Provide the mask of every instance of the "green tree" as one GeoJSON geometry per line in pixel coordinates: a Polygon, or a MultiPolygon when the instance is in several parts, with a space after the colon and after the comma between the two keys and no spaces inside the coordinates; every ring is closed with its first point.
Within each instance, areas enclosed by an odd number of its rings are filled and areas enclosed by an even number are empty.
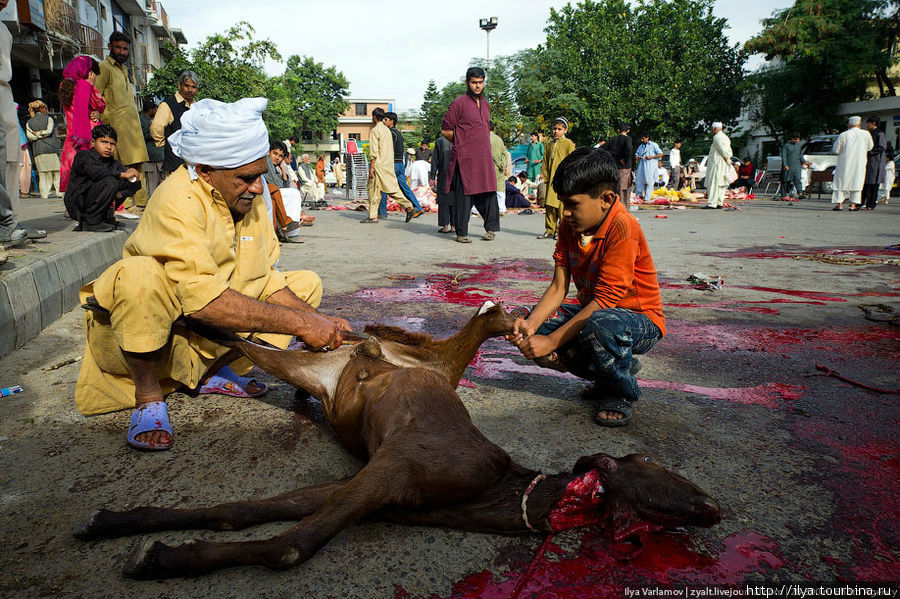
{"type": "Polygon", "coordinates": [[[162,68],[157,70],[151,80],[141,93],[146,97],[165,97],[176,92],[178,76],[185,70],[194,70],[200,78],[200,89],[197,97],[213,98],[226,102],[232,102],[244,97],[267,96],[268,88],[268,79],[262,67],[266,60],[280,61],[281,57],[274,43],[267,39],[259,40],[253,38],[255,30],[249,23],[242,21],[222,33],[211,36],[188,54],[170,47],[171,58],[162,68]]]}
{"type": "Polygon", "coordinates": [[[272,136],[282,139],[294,134],[299,136],[303,131],[308,131],[317,136],[330,133],[337,127],[339,115],[346,110],[349,105],[345,98],[348,93],[349,83],[344,75],[333,66],[327,67],[310,57],[293,55],[288,58],[284,73],[271,79],[269,83],[269,93],[270,103],[263,115],[272,136]]]}
{"type": "Polygon", "coordinates": [[[514,79],[513,57],[500,56],[488,62],[483,59],[478,59],[472,62],[476,66],[481,66],[486,72],[486,82],[484,95],[490,105],[491,120],[495,123],[495,133],[506,142],[512,142],[521,133],[521,120],[513,91],[514,85],[514,79]]]}
{"type": "Polygon", "coordinates": [[[762,32],[745,43],[747,52],[764,54],[768,60],[778,58],[785,65],[795,62],[800,66],[813,71],[816,78],[823,78],[820,88],[826,87],[838,96],[838,103],[865,97],[867,84],[873,80],[878,82],[881,97],[895,95],[894,84],[886,71],[898,61],[894,50],[898,29],[898,0],[797,0],[790,8],[774,12],[772,17],[764,20],[762,32]]]}
{"type": "Polygon", "coordinates": [[[423,101],[420,108],[422,127],[422,134],[424,139],[429,140],[435,139],[440,133],[440,125],[443,118],[446,107],[445,106],[443,112],[440,107],[440,95],[434,79],[429,81],[423,97],[423,101]]]}
{"type": "Polygon", "coordinates": [[[781,144],[794,130],[804,136],[839,127],[841,119],[835,115],[840,104],[868,97],[867,86],[873,80],[878,82],[881,96],[895,95],[894,86],[886,70],[896,62],[893,46],[896,38],[897,4],[895,0],[797,0],[790,8],[775,12],[772,17],[763,21],[763,30],[744,45],[747,52],[763,54],[771,63],[746,77],[743,91],[749,117],[760,125],[781,144]]]}
{"type": "Polygon", "coordinates": [[[612,134],[615,123],[621,120],[630,122],[635,133],[648,129],[659,141],[702,136],[707,124],[715,120],[734,121],[740,112],[740,84],[745,56],[738,48],[729,44],[724,32],[726,22],[712,14],[713,0],[640,0],[636,5],[622,0],[584,0],[576,6],[569,4],[558,10],[551,8],[546,43],[534,51],[520,55],[517,67],[520,77],[517,83],[519,104],[522,113],[535,122],[547,122],[562,114],[571,122],[570,135],[576,143],[587,144],[612,134]]]}

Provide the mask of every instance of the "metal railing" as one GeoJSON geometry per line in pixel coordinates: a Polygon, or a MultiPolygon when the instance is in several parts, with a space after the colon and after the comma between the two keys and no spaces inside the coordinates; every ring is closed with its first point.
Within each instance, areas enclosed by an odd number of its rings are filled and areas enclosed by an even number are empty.
{"type": "Polygon", "coordinates": [[[99,58],[102,57],[103,44],[100,33],[96,30],[79,22],[75,10],[62,0],[44,0],[45,21],[49,31],[69,38],[75,42],[77,53],[89,54],[99,58]]]}

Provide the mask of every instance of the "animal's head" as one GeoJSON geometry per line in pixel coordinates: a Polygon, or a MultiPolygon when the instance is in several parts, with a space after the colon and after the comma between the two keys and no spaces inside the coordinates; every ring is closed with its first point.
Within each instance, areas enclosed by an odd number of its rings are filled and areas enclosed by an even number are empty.
{"type": "Polygon", "coordinates": [[[479,308],[477,312],[470,322],[477,323],[485,335],[485,338],[490,337],[494,337],[507,334],[512,332],[512,328],[515,318],[508,314],[499,300],[495,301],[487,300],[479,308]]]}
{"type": "Polygon", "coordinates": [[[721,521],[720,507],[706,492],[685,478],[663,467],[649,456],[642,454],[631,454],[618,459],[602,453],[580,458],[573,469],[574,474],[581,474],[596,470],[602,480],[605,503],[607,510],[607,523],[616,542],[636,536],[640,538],[644,533],[684,526],[711,527],[721,521]]]}

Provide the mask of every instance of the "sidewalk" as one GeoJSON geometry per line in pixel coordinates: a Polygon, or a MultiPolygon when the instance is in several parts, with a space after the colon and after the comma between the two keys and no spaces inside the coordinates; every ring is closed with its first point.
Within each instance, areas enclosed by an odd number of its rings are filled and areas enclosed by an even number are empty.
{"type": "MultiPolygon", "coordinates": [[[[74,231],[75,222],[65,218],[62,198],[43,199],[32,197],[20,199],[19,221],[28,228],[45,229],[48,234],[47,238],[30,242],[22,248],[8,247],[10,260],[0,267],[0,357],[22,346],[65,313],[78,305],[78,291],[85,284],[96,278],[107,267],[120,257],[125,241],[139,221],[119,219],[119,230],[111,233],[87,233],[74,231]]],[[[324,199],[330,203],[345,201],[345,191],[329,188],[324,199]]]]}
{"type": "Polygon", "coordinates": [[[73,231],[75,222],[65,218],[62,198],[43,199],[33,197],[20,199],[19,221],[27,227],[47,230],[47,238],[31,242],[23,248],[9,247],[10,260],[0,268],[0,357],[22,346],[78,303],[78,291],[83,284],[94,279],[110,264],[120,257],[124,242],[138,221],[119,221],[120,230],[110,233],[86,233],[73,231]]]}

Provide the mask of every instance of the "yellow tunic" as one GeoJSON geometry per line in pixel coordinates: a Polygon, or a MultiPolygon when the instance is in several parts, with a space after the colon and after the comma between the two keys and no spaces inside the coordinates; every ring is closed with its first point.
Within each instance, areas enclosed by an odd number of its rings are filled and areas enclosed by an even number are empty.
{"type": "MultiPolygon", "coordinates": [[[[262,197],[257,197],[250,212],[236,224],[221,195],[201,179],[191,182],[187,170],[182,167],[165,180],[157,189],[135,232],[127,240],[121,260],[110,267],[95,281],[81,289],[82,301],[91,294],[110,314],[85,313],[86,346],[75,394],[76,405],[83,414],[94,414],[134,407],[134,388],[122,351],[143,353],[163,348],[162,392],[169,393],[183,385],[194,389],[213,362],[228,350],[171,323],[183,314],[188,315],[205,307],[228,288],[262,301],[286,286],[312,306],[318,306],[322,294],[320,278],[310,271],[281,273],[274,268],[279,255],[278,243],[262,197]]],[[[258,337],[280,347],[286,347],[292,336],[268,334],[258,337]]],[[[241,360],[234,370],[249,370],[249,363],[241,360]]]]}
{"type": "Polygon", "coordinates": [[[132,165],[148,161],[148,157],[135,101],[133,89],[124,66],[118,63],[112,57],[108,57],[100,63],[100,73],[96,79],[95,86],[102,94],[106,103],[106,110],[101,116],[103,122],[112,126],[117,132],[117,142],[116,159],[124,165],[132,165]]]}
{"type": "Polygon", "coordinates": [[[370,132],[369,147],[369,159],[374,160],[373,177],[368,181],[367,188],[370,218],[376,219],[382,192],[387,194],[406,209],[412,208],[412,204],[401,192],[394,168],[394,155],[393,138],[389,129],[382,122],[378,122],[370,132]]]}
{"type": "Polygon", "coordinates": [[[559,208],[561,204],[552,186],[552,181],[557,168],[562,160],[575,150],[575,144],[565,136],[557,140],[552,140],[546,145],[546,149],[541,171],[544,179],[547,183],[547,187],[545,203],[548,207],[559,208]]]}

